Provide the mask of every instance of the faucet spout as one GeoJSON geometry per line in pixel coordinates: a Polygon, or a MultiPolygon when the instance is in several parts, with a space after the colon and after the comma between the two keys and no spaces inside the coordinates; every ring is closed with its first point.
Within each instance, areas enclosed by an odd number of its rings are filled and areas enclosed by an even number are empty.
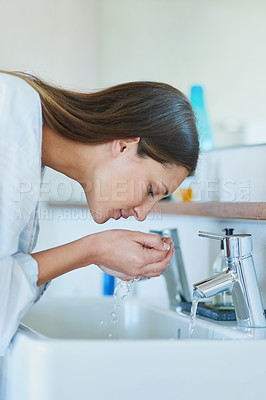
{"type": "Polygon", "coordinates": [[[214,296],[225,291],[232,291],[233,283],[235,280],[235,276],[233,272],[233,271],[228,268],[227,270],[221,273],[201,281],[193,285],[194,291],[197,292],[198,296],[201,298],[208,298],[212,296],[214,296]]]}
{"type": "Polygon", "coordinates": [[[251,328],[266,327],[264,311],[262,303],[257,278],[252,255],[252,237],[250,234],[228,235],[223,236],[205,232],[200,232],[198,236],[213,239],[223,240],[224,244],[225,259],[227,267],[227,270],[204,280],[193,285],[196,293],[202,298],[208,298],[225,291],[231,291],[238,325],[242,327],[251,328]]]}

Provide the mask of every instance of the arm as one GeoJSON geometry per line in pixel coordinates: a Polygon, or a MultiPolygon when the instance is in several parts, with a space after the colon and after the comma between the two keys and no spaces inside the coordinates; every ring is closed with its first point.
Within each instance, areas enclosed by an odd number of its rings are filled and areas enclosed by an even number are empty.
{"type": "Polygon", "coordinates": [[[41,285],[50,280],[72,270],[92,264],[104,266],[104,270],[111,274],[124,280],[128,280],[142,276],[150,277],[160,275],[167,266],[173,254],[173,249],[158,236],[156,235],[133,231],[125,230],[110,230],[99,233],[92,234],[67,244],[43,251],[32,254],[32,257],[37,261],[39,268],[39,276],[37,285],[41,285]]]}
{"type": "Polygon", "coordinates": [[[37,261],[39,270],[37,285],[39,286],[59,276],[78,268],[84,267],[94,263],[94,235],[90,235],[75,241],[50,249],[30,254],[37,261]]]}

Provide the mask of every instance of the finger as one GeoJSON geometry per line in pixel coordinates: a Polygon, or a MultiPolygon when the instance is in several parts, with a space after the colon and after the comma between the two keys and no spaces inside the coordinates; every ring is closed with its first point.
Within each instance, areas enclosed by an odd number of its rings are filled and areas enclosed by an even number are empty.
{"type": "Polygon", "coordinates": [[[166,258],[162,262],[158,263],[154,263],[146,266],[143,272],[143,276],[148,277],[160,276],[162,272],[166,269],[169,264],[174,253],[174,249],[171,248],[168,253],[166,258]]]}
{"type": "Polygon", "coordinates": [[[164,237],[160,238],[163,239],[161,240],[168,244],[170,245],[172,242],[171,238],[169,237],[164,237]]]}
{"type": "Polygon", "coordinates": [[[167,263],[165,268],[166,268],[170,261],[175,250],[174,249],[174,243],[172,242],[171,241],[170,237],[170,250],[167,251],[167,253],[163,252],[158,253],[163,256],[159,258],[152,263],[157,264],[164,262],[162,263],[167,263]]]}
{"type": "Polygon", "coordinates": [[[165,251],[170,249],[169,244],[162,240],[162,238],[158,235],[157,234],[139,233],[139,234],[136,239],[138,239],[136,241],[140,244],[146,247],[151,248],[162,251],[165,251]]]}
{"type": "MultiPolygon", "coordinates": [[[[158,263],[164,261],[168,253],[169,252],[164,251],[160,251],[152,248],[147,248],[145,247],[141,249],[142,268],[145,268],[145,266],[152,264],[158,263]]],[[[171,250],[171,245],[170,248],[171,250]]]]}

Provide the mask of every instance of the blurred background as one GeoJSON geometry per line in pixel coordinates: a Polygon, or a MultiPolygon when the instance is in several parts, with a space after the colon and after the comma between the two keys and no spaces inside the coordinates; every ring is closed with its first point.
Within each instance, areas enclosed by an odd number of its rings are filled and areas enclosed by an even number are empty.
{"type": "MultiPolygon", "coordinates": [[[[262,0],[70,0],[0,0],[0,68],[31,72],[52,83],[65,88],[86,91],[93,91],[126,81],[143,80],[163,81],[181,89],[189,98],[192,85],[201,85],[204,90],[204,98],[215,148],[239,146],[250,144],[266,143],[266,99],[265,95],[266,35],[266,2],[262,0]]],[[[81,188],[67,178],[47,169],[43,183],[49,186],[49,199],[43,195],[40,204],[40,233],[36,251],[62,244],[99,230],[114,228],[148,230],[181,224],[182,228],[181,238],[197,234],[193,221],[182,225],[182,217],[176,223],[173,216],[151,216],[141,226],[133,220],[115,222],[110,221],[103,226],[95,225],[86,208],[74,208],[71,204],[84,201],[81,188]],[[61,202],[64,206],[56,206],[55,202],[61,202]]],[[[98,295],[102,293],[102,273],[94,266],[65,275],[55,280],[48,290],[51,295],[98,295]]],[[[149,281],[149,293],[162,293],[163,289],[160,277],[149,281]]],[[[185,264],[194,264],[188,243],[184,244],[185,264]]],[[[190,271],[189,280],[193,282],[203,277],[201,268],[190,271]]],[[[212,228],[202,219],[201,228],[207,230],[212,228]]],[[[147,282],[137,288],[145,294],[147,282]]]]}
{"type": "Polygon", "coordinates": [[[89,91],[132,80],[145,80],[164,81],[177,87],[189,96],[191,85],[203,85],[206,105],[213,135],[215,147],[219,147],[266,142],[265,131],[266,120],[265,79],[266,52],[265,48],[266,28],[265,20],[266,4],[264,0],[153,0],[0,0],[0,32],[1,36],[0,51],[1,56],[0,63],[1,68],[30,71],[49,81],[64,87],[89,91]]]}

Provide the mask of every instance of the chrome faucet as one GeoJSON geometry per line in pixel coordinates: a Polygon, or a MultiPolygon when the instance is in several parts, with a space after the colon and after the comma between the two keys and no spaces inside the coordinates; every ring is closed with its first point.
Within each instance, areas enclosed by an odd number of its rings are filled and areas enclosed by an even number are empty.
{"type": "Polygon", "coordinates": [[[175,309],[182,301],[191,302],[191,296],[189,288],[186,274],[182,254],[177,229],[166,229],[162,230],[150,230],[151,233],[155,233],[161,237],[169,237],[173,240],[175,252],[171,260],[166,269],[162,274],[165,279],[169,299],[170,307],[175,309]]]}
{"type": "Polygon", "coordinates": [[[199,236],[212,239],[223,240],[224,246],[225,258],[227,269],[223,272],[197,283],[193,285],[195,291],[200,298],[208,298],[225,291],[231,292],[233,300],[238,325],[242,327],[265,327],[265,317],[254,265],[252,254],[252,234],[221,235],[203,232],[199,231],[199,236]]]}

